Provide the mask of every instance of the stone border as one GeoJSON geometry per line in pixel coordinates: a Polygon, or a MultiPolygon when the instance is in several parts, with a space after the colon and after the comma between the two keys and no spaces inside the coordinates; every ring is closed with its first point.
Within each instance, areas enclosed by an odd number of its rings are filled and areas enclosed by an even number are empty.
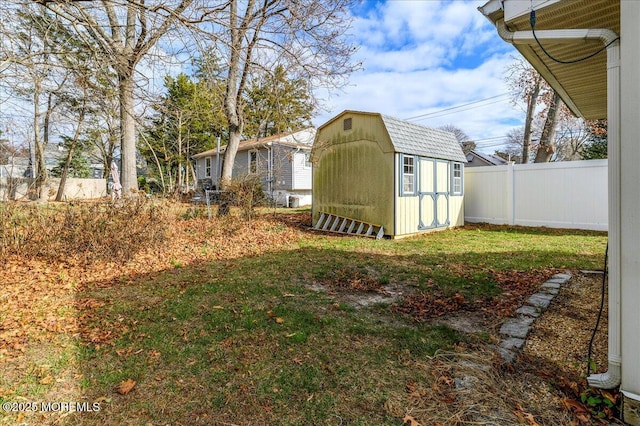
{"type": "Polygon", "coordinates": [[[535,319],[549,306],[553,298],[559,293],[561,286],[567,283],[572,276],[569,272],[562,274],[555,274],[553,277],[542,284],[538,292],[532,295],[521,307],[516,310],[517,317],[505,321],[500,329],[501,340],[498,349],[501,356],[506,363],[511,363],[515,357],[516,353],[523,347],[527,336],[535,319]]]}

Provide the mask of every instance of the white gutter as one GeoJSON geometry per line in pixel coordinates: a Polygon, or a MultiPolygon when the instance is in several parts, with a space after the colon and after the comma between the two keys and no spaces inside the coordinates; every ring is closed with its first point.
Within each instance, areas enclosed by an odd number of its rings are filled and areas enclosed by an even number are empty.
{"type": "MultiPolygon", "coordinates": [[[[608,372],[590,375],[587,379],[589,385],[596,388],[610,389],[620,386],[622,358],[621,342],[620,273],[620,237],[621,233],[619,208],[620,204],[620,138],[620,44],[618,34],[608,29],[566,29],[564,30],[542,30],[534,32],[538,40],[550,42],[559,42],[577,40],[601,40],[607,48],[607,116],[608,120],[609,202],[609,282],[608,293],[609,297],[608,346],[608,372]]],[[[499,19],[495,23],[499,36],[511,44],[537,45],[532,31],[510,31],[506,26],[503,19],[499,19]]]]}

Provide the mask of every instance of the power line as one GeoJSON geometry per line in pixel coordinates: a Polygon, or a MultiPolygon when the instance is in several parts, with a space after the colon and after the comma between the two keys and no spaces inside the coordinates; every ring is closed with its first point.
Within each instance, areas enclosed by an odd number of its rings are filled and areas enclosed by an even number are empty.
{"type": "MultiPolygon", "coordinates": [[[[420,119],[425,118],[433,118],[429,116],[448,115],[447,111],[457,110],[464,107],[468,106],[473,105],[502,97],[511,95],[511,93],[505,93],[501,94],[459,105],[446,108],[440,110],[411,117],[404,119],[407,121],[420,119]]],[[[466,109],[471,109],[480,107],[485,106],[484,104],[476,107],[470,108],[466,109]]],[[[485,105],[488,105],[494,103],[499,102],[498,100],[485,105]]]]}

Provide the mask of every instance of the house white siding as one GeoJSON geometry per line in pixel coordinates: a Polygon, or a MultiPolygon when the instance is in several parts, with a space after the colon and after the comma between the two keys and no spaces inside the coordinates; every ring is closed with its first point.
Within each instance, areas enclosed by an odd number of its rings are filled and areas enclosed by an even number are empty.
{"type": "Polygon", "coordinates": [[[299,151],[294,154],[292,165],[292,190],[311,190],[312,186],[312,182],[311,165],[309,161],[310,151],[299,151]]]}

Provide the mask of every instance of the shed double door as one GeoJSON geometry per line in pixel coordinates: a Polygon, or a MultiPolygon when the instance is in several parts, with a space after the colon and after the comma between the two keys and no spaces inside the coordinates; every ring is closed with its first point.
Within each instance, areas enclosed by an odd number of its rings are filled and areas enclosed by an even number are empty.
{"type": "Polygon", "coordinates": [[[427,229],[445,227],[450,224],[449,215],[449,162],[425,158],[421,158],[419,162],[419,167],[418,171],[419,175],[418,183],[419,207],[419,229],[427,229]]]}

